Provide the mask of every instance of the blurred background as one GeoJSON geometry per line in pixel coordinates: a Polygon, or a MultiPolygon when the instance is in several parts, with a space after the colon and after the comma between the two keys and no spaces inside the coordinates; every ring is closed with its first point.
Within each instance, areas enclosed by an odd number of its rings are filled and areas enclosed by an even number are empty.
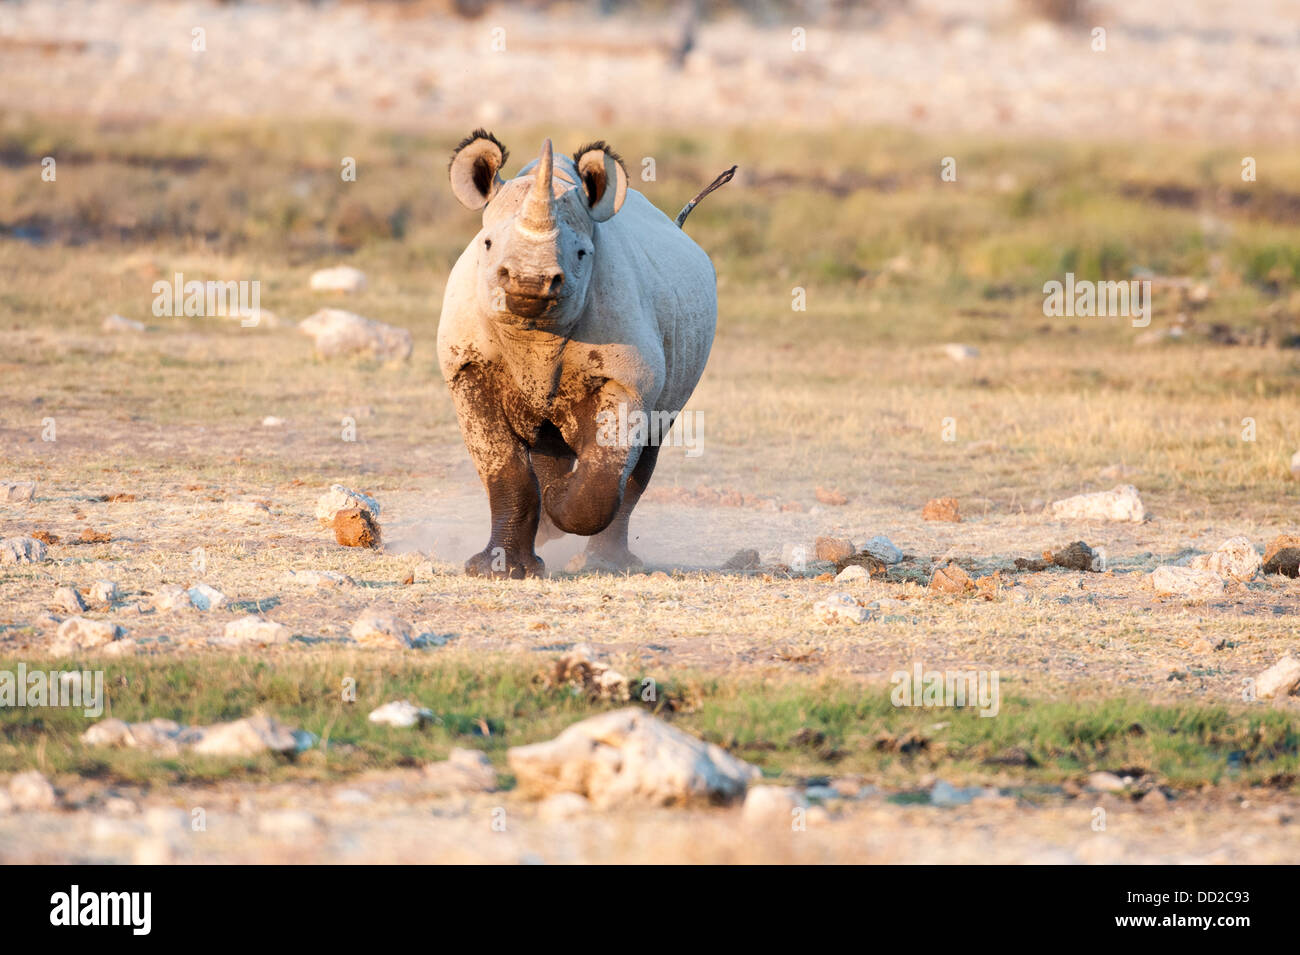
{"type": "Polygon", "coordinates": [[[889,123],[932,129],[1137,138],[1173,136],[1293,139],[1300,129],[1300,8],[1286,0],[1187,0],[1109,3],[1092,0],[593,0],[582,2],[455,0],[313,3],[133,2],[129,0],[8,0],[0,4],[0,105],[10,110],[126,118],[225,116],[336,117],[427,129],[440,124],[548,122],[706,127],[757,124],[811,127],[889,123]],[[1094,49],[1097,28],[1105,30],[1104,50],[1094,49]],[[203,52],[193,49],[201,29],[203,52]]]}
{"type": "Polygon", "coordinates": [[[408,468],[436,486],[444,462],[477,495],[433,356],[442,281],[480,225],[450,196],[444,169],[452,146],[474,126],[488,126],[512,149],[511,175],[551,136],[564,152],[603,137],[626,157],[633,184],[670,216],[721,170],[738,163],[738,177],[693,213],[686,230],[714,257],[720,285],[719,340],[698,396],[716,453],[688,465],[669,455],[655,483],[738,485],[775,495],[794,492],[794,479],[768,468],[762,450],[774,432],[803,443],[817,478],[888,506],[912,505],[920,475],[939,492],[972,494],[992,507],[1016,507],[1079,484],[1079,468],[1143,467],[1147,485],[1195,508],[1233,497],[1282,508],[1300,432],[1292,410],[1300,369],[1300,4],[1275,0],[1108,3],[1090,0],[689,0],[685,2],[161,2],[157,0],[0,1],[0,326],[6,333],[8,413],[0,407],[0,437],[25,447],[26,393],[102,417],[96,454],[134,454],[137,422],[201,424],[207,438],[158,448],[164,460],[222,469],[245,452],[297,479],[305,468],[380,472],[400,459],[378,449],[413,449],[408,468]],[[412,331],[415,353],[403,367],[318,361],[295,323],[329,305],[412,331]],[[257,280],[272,318],[254,333],[229,321],[152,316],[152,282],[180,271],[193,280],[257,280]],[[1042,285],[1069,272],[1081,279],[1153,281],[1154,319],[1045,317],[1042,285]],[[342,263],[366,272],[366,290],[340,299],[311,290],[311,272],[342,263]],[[340,446],[335,430],[298,425],[359,405],[376,409],[359,442],[340,446]],[[955,414],[962,422],[960,447],[1001,447],[1005,454],[956,458],[935,423],[955,414]],[[106,336],[100,324],[112,312],[148,324],[150,335],[106,336]],[[291,422],[273,436],[256,428],[267,414],[291,422]],[[1259,421],[1257,442],[1239,440],[1245,415],[1259,421]],[[42,180],[45,159],[57,161],[57,181],[42,180]]]}

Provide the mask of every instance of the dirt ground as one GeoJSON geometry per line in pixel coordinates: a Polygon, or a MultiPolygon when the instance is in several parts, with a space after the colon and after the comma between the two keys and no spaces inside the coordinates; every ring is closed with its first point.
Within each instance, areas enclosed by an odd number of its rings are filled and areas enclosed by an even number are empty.
{"type": "MultiPolygon", "coordinates": [[[[567,573],[581,542],[569,537],[541,550],[550,578],[508,583],[465,578],[460,566],[486,542],[487,503],[461,442],[433,351],[446,251],[471,224],[432,217],[412,239],[359,251],[373,288],[355,307],[412,329],[415,354],[400,367],[319,359],[291,323],[317,307],[355,303],[306,292],[309,273],[342,258],[340,249],[218,248],[179,230],[152,241],[123,224],[125,239],[24,237],[18,217],[0,212],[0,481],[36,481],[34,501],[0,505],[0,537],[49,535],[46,563],[0,566],[0,656],[54,665],[56,587],[111,579],[121,594],[113,607],[86,614],[121,626],[126,657],[183,661],[253,653],[270,666],[347,647],[353,622],[372,605],[395,610],[427,639],[406,654],[545,655],[581,642],[623,669],[798,681],[838,674],[877,688],[918,661],[929,669],[997,670],[1007,690],[1036,699],[1132,699],[1209,708],[1242,707],[1244,683],[1296,648],[1297,580],[1263,575],[1207,601],[1155,596],[1146,575],[1245,535],[1257,549],[1295,528],[1296,350],[1213,341],[1210,321],[1272,321],[1295,330],[1300,298],[1271,263],[1296,242],[1293,232],[1264,233],[1267,306],[1206,242],[1212,320],[1188,303],[1162,309],[1158,330],[1191,328],[1186,341],[1143,344],[1131,328],[1047,327],[1033,293],[1010,302],[981,258],[964,285],[934,267],[949,211],[909,218],[852,262],[827,264],[824,297],[805,262],[758,282],[728,264],[761,251],[757,222],[800,247],[818,239],[765,217],[763,184],[825,203],[836,188],[783,187],[774,145],[809,127],[886,125],[930,134],[918,166],[932,167],[950,131],[1026,140],[1030,155],[1101,137],[1218,145],[1233,176],[1245,148],[1300,138],[1300,10],[1279,2],[1189,3],[1178,14],[1105,6],[1108,52],[1091,51],[1087,24],[1066,28],[1023,19],[1011,4],[914,2],[879,22],[809,26],[807,57],[791,59],[788,25],[705,22],[679,71],[664,54],[676,27],[616,19],[593,26],[575,50],[570,20],[498,11],[471,22],[428,16],[418,3],[368,14],[359,6],[67,2],[0,5],[0,110],[100,129],[167,130],[158,155],[189,154],[184,124],[233,123],[236,137],[305,115],[400,128],[616,124],[672,130],[726,125],[765,170],[741,206],[694,213],[718,250],[721,320],[711,362],[692,405],[704,415],[704,454],[668,448],[631,528],[643,574],[567,573]],[[286,320],[251,330],[218,318],[149,318],[143,288],[180,267],[266,276],[267,306],[286,320]],[[789,553],[826,535],[862,542],[884,534],[908,556],[884,577],[835,583],[826,564],[790,572],[789,553]],[[383,551],[340,548],[312,512],[333,481],[376,496],[382,506],[383,551]],[[1142,524],[1060,521],[1043,515],[1049,501],[1133,483],[1149,512],[1142,524]],[[1018,571],[1014,563],[1081,540],[1105,553],[1106,572],[1018,571]],[[283,623],[297,639],[280,649],[231,648],[223,625],[249,612],[283,623]],[[221,610],[154,611],[149,598],[165,585],[203,582],[230,598],[221,610]],[[821,623],[812,605],[841,590],[864,602],[899,600],[860,625],[821,623]],[[984,599],[929,591],[931,570],[949,561],[1001,584],[984,599]],[[338,570],[357,585],[306,591],[283,580],[286,570],[338,570]],[[99,324],[121,301],[136,302],[146,333],[110,335],[99,324]],[[926,501],[956,497],[960,523],[924,521],[926,501]],[[952,327],[981,347],[960,361],[942,350],[952,327]],[[791,314],[789,286],[809,285],[814,310],[791,314]],[[758,570],[723,568],[743,548],[759,551],[758,570]],[[489,52],[497,24],[512,56],[489,52]],[[191,50],[192,28],[206,28],[206,52],[191,50]]],[[[860,797],[830,799],[810,810],[806,832],[744,823],[737,808],[626,811],[553,818],[509,791],[438,797],[407,767],[327,781],[232,779],[150,786],[90,774],[56,776],[61,809],[0,812],[0,860],[7,862],[798,862],[1273,863],[1300,859],[1300,791],[1285,772],[1274,786],[1196,785],[1140,801],[1068,783],[1029,793],[1010,769],[988,797],[950,808],[910,802],[943,775],[863,779],[860,797]]],[[[874,221],[901,179],[855,187],[874,159],[833,157],[848,182],[837,222],[874,221]]],[[[1206,236],[1296,227],[1285,201],[1240,220],[1190,202],[1206,236]]],[[[102,162],[165,169],[130,153],[65,163],[59,180],[73,190],[102,162]]],[[[85,195],[75,202],[78,225],[100,227],[102,207],[85,195]]],[[[19,174],[41,150],[0,154],[0,172],[19,174]]],[[[8,758],[41,729],[31,723],[0,744],[8,758]]],[[[14,204],[31,201],[27,182],[0,178],[14,204]]],[[[1294,697],[1251,706],[1295,717],[1294,697]]]]}
{"type": "Polygon", "coordinates": [[[166,797],[139,801],[131,791],[116,791],[84,810],[0,818],[0,839],[6,863],[90,863],[199,864],[264,863],[711,864],[1291,864],[1300,852],[1300,832],[1295,823],[1296,801],[1275,797],[1191,797],[1155,811],[1110,794],[1054,798],[1042,805],[1004,796],[950,808],[892,805],[877,794],[811,809],[805,829],[793,830],[788,821],[745,822],[737,810],[640,810],[548,819],[535,805],[497,794],[434,798],[421,793],[414,773],[309,790],[300,786],[173,789],[166,797]],[[134,796],[139,804],[130,812],[117,808],[134,796]],[[203,809],[202,830],[195,831],[195,809],[203,809]]]}

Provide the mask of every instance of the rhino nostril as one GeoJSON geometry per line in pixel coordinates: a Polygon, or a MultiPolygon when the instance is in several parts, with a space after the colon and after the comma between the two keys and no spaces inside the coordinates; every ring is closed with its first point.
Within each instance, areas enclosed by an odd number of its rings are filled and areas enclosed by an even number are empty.
{"type": "Polygon", "coordinates": [[[547,294],[557,294],[563,283],[564,279],[563,273],[555,273],[550,279],[547,288],[547,294]]]}

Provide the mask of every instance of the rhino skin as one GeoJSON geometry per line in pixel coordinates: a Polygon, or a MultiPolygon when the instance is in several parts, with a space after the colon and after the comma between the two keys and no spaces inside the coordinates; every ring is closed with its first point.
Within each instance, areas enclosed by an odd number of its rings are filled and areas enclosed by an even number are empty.
{"type": "Polygon", "coordinates": [[[438,361],[451,393],[463,438],[490,500],[491,528],[488,545],[465,563],[467,575],[518,578],[546,573],[534,547],[565,532],[590,537],[585,549],[598,563],[625,570],[641,565],[628,548],[628,521],[654,470],[659,446],[621,445],[600,425],[623,413],[666,413],[665,424],[675,420],[703,374],[717,324],[716,276],[709,256],[639,192],[629,188],[621,159],[601,141],[582,148],[573,157],[555,156],[548,138],[538,156],[509,181],[499,176],[508,152],[491,134],[478,129],[459,145],[448,168],[453,192],[468,209],[483,209],[483,226],[456,262],[447,282],[438,329],[438,361]]]}

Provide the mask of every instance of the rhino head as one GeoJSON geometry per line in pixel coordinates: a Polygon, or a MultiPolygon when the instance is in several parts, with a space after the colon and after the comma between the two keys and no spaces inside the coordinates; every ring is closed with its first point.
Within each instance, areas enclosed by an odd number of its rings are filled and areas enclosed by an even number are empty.
{"type": "Polygon", "coordinates": [[[490,132],[478,130],[460,144],[452,158],[449,170],[452,192],[466,208],[483,210],[483,226],[472,244],[476,257],[476,296],[483,313],[504,324],[563,333],[574,325],[583,311],[598,252],[594,226],[611,218],[622,207],[628,179],[620,159],[601,141],[581,148],[573,158],[554,156],[550,139],[543,143],[538,158],[524,167],[514,179],[503,180],[499,174],[509,152],[490,132]]]}

